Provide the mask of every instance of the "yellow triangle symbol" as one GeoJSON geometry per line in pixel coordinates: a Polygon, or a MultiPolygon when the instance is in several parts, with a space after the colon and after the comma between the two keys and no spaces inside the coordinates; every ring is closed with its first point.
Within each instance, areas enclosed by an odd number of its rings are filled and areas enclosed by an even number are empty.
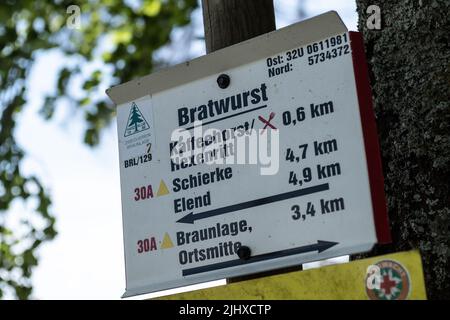
{"type": "Polygon", "coordinates": [[[167,232],[166,232],[163,239],[161,246],[161,249],[165,249],[172,248],[174,246],[172,241],[170,237],[167,232]]]}
{"type": "Polygon", "coordinates": [[[161,180],[157,194],[157,196],[162,196],[170,193],[169,192],[169,191],[166,185],[163,180],[161,180]]]}

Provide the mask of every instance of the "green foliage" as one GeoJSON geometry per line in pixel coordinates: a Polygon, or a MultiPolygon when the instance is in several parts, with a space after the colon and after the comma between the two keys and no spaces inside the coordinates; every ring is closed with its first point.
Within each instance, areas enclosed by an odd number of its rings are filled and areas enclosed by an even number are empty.
{"type": "Polygon", "coordinates": [[[365,24],[367,15],[365,11],[368,6],[374,3],[370,0],[357,0],[360,22],[360,29],[364,35],[369,63],[383,160],[386,193],[394,243],[388,250],[396,251],[414,248],[420,249],[423,259],[428,298],[437,299],[450,299],[450,189],[449,185],[450,177],[450,57],[449,47],[450,39],[450,4],[449,0],[393,1],[385,1],[380,4],[383,26],[381,31],[366,30],[365,24]]]}
{"type": "Polygon", "coordinates": [[[102,52],[101,61],[112,70],[112,86],[149,73],[155,67],[154,52],[169,42],[173,27],[189,24],[192,10],[197,7],[197,0],[138,0],[134,1],[108,0],[75,1],[57,0],[42,1],[26,0],[5,0],[0,3],[0,198],[0,299],[7,289],[13,289],[18,298],[25,299],[31,294],[32,288],[30,278],[33,267],[38,263],[36,250],[40,245],[56,236],[54,216],[50,212],[51,201],[48,192],[37,177],[23,175],[20,166],[25,153],[17,144],[14,134],[17,118],[24,108],[28,89],[26,79],[35,60],[36,53],[57,48],[65,54],[68,60],[77,60],[75,65],[69,64],[58,72],[57,87],[54,94],[46,97],[41,109],[41,115],[46,119],[51,119],[61,98],[71,101],[85,115],[86,125],[85,142],[89,145],[98,144],[101,130],[109,124],[114,115],[114,108],[106,99],[105,95],[98,92],[102,83],[107,80],[103,69],[92,72],[89,77],[84,78],[81,67],[96,58],[98,50],[102,50],[102,41],[112,42],[113,46],[102,52]],[[17,198],[35,206],[34,211],[28,213],[28,218],[21,222],[20,235],[6,227],[11,206],[17,198]],[[66,11],[70,5],[78,5],[81,10],[81,29],[70,29],[66,23],[70,15],[66,11]],[[77,76],[83,79],[83,96],[72,97],[70,88],[77,76]]]}

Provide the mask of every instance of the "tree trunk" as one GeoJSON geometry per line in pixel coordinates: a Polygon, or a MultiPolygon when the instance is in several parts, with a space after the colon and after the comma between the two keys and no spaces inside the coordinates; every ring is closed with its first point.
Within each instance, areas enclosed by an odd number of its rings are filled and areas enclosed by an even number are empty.
{"type": "Polygon", "coordinates": [[[273,0],[202,0],[205,36],[207,54],[220,49],[246,40],[271,31],[275,30],[275,20],[273,0]]]}
{"type": "Polygon", "coordinates": [[[388,251],[398,251],[413,248],[420,249],[423,259],[428,298],[434,299],[450,299],[450,197],[449,193],[450,177],[449,171],[450,143],[449,133],[450,69],[449,37],[450,33],[450,6],[448,0],[417,0],[381,1],[377,3],[381,10],[382,24],[381,30],[369,30],[366,25],[368,6],[373,4],[373,0],[357,0],[359,19],[359,28],[364,36],[371,78],[384,170],[386,194],[393,238],[393,244],[386,248],[376,248],[376,254],[388,251]]]}

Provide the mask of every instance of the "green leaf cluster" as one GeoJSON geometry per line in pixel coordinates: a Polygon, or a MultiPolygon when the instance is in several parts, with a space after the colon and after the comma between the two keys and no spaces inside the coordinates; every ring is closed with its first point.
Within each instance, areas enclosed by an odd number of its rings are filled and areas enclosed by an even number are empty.
{"type": "Polygon", "coordinates": [[[12,290],[19,299],[27,299],[32,291],[31,274],[38,261],[37,248],[46,241],[53,239],[56,235],[54,214],[50,211],[51,202],[49,193],[38,177],[23,174],[21,168],[25,153],[17,143],[14,135],[18,117],[27,105],[27,93],[29,89],[27,78],[38,54],[59,50],[68,62],[58,73],[55,92],[45,97],[40,112],[45,119],[52,119],[63,98],[85,115],[86,127],[84,142],[92,146],[98,144],[101,132],[111,121],[115,114],[114,108],[103,93],[104,88],[150,73],[156,64],[153,56],[156,51],[170,42],[170,35],[174,28],[189,24],[192,11],[198,6],[197,0],[137,0],[133,1],[105,0],[74,1],[58,0],[39,1],[31,0],[5,0],[0,2],[0,215],[0,297],[8,290],[12,290]],[[32,212],[27,212],[27,218],[21,221],[20,233],[7,227],[12,205],[15,200],[21,200],[33,207],[32,212]],[[78,6],[81,14],[79,28],[73,28],[67,23],[73,12],[67,12],[67,8],[72,5],[78,6]],[[102,66],[86,75],[85,66],[99,61],[102,66]],[[75,95],[73,87],[81,80],[81,87],[75,95]]]}

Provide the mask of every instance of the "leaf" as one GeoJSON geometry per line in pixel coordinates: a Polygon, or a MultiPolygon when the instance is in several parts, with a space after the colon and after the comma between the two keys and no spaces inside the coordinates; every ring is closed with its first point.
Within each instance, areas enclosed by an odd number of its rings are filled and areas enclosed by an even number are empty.
{"type": "Polygon", "coordinates": [[[128,28],[122,28],[122,29],[114,31],[113,34],[113,42],[117,44],[129,44],[132,38],[132,33],[130,29],[128,28]]]}
{"type": "Polygon", "coordinates": [[[161,9],[161,1],[159,0],[147,0],[145,1],[144,2],[141,11],[144,15],[151,17],[158,15],[161,9]]]}

